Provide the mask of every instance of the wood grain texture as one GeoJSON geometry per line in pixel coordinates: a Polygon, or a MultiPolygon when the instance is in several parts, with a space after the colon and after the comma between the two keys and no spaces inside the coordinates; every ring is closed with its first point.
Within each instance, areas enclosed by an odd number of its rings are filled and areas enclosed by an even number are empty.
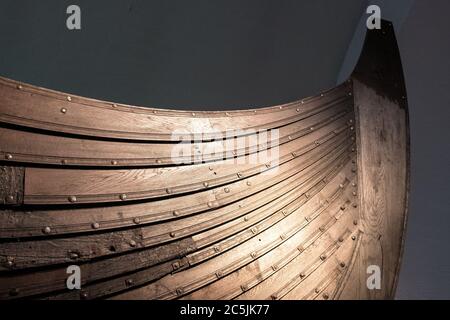
{"type": "Polygon", "coordinates": [[[75,96],[0,78],[0,299],[306,299],[317,300],[340,299],[384,299],[393,297],[398,276],[406,217],[409,176],[409,140],[406,96],[399,57],[392,26],[383,20],[382,30],[369,31],[359,62],[351,78],[343,84],[314,96],[283,105],[247,110],[202,112],[167,110],[129,106],[75,96]],[[68,265],[78,265],[81,271],[81,290],[69,290],[66,285],[68,265]],[[381,288],[372,290],[367,287],[367,266],[378,265],[381,271],[381,288]],[[181,144],[187,153],[174,152],[181,144]],[[267,137],[262,129],[273,129],[267,137]]]}

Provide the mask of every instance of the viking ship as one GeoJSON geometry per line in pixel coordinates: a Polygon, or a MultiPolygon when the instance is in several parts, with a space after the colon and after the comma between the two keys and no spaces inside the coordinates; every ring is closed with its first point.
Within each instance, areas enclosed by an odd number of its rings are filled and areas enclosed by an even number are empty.
{"type": "Polygon", "coordinates": [[[0,299],[352,299],[384,299],[394,297],[402,252],[407,209],[409,169],[409,139],[406,94],[400,58],[392,24],[384,20],[381,29],[368,30],[360,58],[350,78],[338,86],[311,97],[271,107],[222,111],[183,111],[139,107],[96,100],[50,90],[4,78],[0,79],[0,299]],[[68,266],[79,266],[81,289],[68,288],[68,266]],[[372,270],[379,268],[378,279],[371,285],[372,270]]]}

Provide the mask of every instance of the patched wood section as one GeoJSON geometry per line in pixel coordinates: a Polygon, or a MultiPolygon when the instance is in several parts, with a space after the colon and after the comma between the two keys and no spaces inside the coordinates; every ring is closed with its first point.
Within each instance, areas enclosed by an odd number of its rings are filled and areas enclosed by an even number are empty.
{"type": "MultiPolygon", "coordinates": [[[[0,204],[15,205],[21,204],[23,202],[24,186],[24,167],[8,166],[0,166],[0,204]]],[[[5,157],[8,159],[8,156],[5,157]]]]}

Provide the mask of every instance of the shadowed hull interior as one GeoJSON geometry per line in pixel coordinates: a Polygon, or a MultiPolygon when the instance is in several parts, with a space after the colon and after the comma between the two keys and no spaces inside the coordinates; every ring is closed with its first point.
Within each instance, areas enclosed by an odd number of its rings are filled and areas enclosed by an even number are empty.
{"type": "Polygon", "coordinates": [[[193,112],[134,107],[79,97],[0,78],[0,275],[0,298],[72,299],[339,299],[392,298],[395,291],[402,250],[407,207],[409,158],[407,105],[400,60],[392,26],[384,20],[382,30],[369,31],[360,60],[351,78],[343,84],[312,97],[273,107],[223,112],[217,111],[193,112]],[[68,290],[66,282],[69,265],[80,266],[81,290],[68,290]],[[367,268],[374,265],[381,268],[380,287],[374,290],[367,288],[367,268]]]}

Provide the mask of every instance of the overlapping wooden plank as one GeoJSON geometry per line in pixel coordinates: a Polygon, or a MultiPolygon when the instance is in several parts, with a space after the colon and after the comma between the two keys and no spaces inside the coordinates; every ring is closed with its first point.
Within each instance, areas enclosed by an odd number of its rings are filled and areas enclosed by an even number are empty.
{"type": "Polygon", "coordinates": [[[327,221],[308,240],[308,245],[300,244],[302,249],[306,247],[304,250],[281,269],[270,277],[251,289],[243,291],[241,295],[236,299],[280,299],[291,290],[314,272],[326,259],[322,258],[328,254],[331,254],[345,239],[345,235],[349,235],[348,228],[351,224],[351,209],[347,208],[343,210],[339,208],[334,213],[331,218],[327,221]],[[333,235],[338,234],[338,236],[333,235]]]}
{"type": "MultiPolygon", "coordinates": [[[[207,164],[153,169],[109,170],[86,170],[64,169],[28,168],[25,173],[25,188],[24,203],[29,204],[36,204],[81,203],[115,201],[123,201],[152,198],[201,190],[231,182],[241,180],[246,177],[265,171],[269,171],[272,164],[284,163],[292,158],[292,153],[301,153],[307,146],[311,146],[316,142],[312,141],[307,145],[299,148],[297,144],[289,143],[281,146],[279,152],[275,150],[268,154],[258,154],[257,163],[251,158],[246,161],[225,160],[215,167],[207,164]]],[[[349,127],[353,131],[353,126],[349,127]]]]}
{"type": "MultiPolygon", "coordinates": [[[[246,212],[238,211],[227,215],[218,215],[203,221],[194,216],[191,221],[177,220],[174,224],[156,225],[125,231],[117,231],[113,233],[105,233],[74,238],[60,238],[48,240],[36,240],[4,243],[0,249],[0,259],[4,267],[17,269],[48,264],[70,262],[74,253],[76,253],[76,260],[81,261],[104,255],[112,254],[163,243],[178,238],[186,236],[218,226],[241,215],[246,212]],[[110,249],[111,245],[115,248],[113,253],[110,249]],[[46,254],[51,251],[51,255],[46,254]]],[[[306,172],[296,178],[304,179],[303,193],[318,182],[322,183],[329,173],[318,174],[314,172],[320,172],[321,168],[331,164],[334,159],[348,149],[350,144],[348,143],[332,156],[328,155],[319,161],[311,161],[315,164],[306,172]],[[315,180],[310,180],[316,176],[315,180]]],[[[233,230],[237,232],[241,228],[259,220],[254,218],[259,215],[260,221],[264,216],[264,212],[271,212],[266,210],[257,209],[262,212],[251,213],[253,220],[242,225],[238,220],[238,225],[234,227],[228,225],[225,232],[221,226],[214,236],[208,235],[200,237],[204,240],[196,240],[198,246],[204,246],[218,237],[223,237],[233,230]]],[[[292,175],[302,170],[303,166],[295,165],[293,169],[286,172],[292,175]]],[[[283,178],[283,174],[279,174],[278,178],[283,178]]],[[[315,191],[308,190],[310,194],[315,191]]],[[[294,184],[297,179],[293,179],[294,184]]]]}
{"type": "MultiPolygon", "coordinates": [[[[146,269],[145,276],[166,274],[182,268],[186,267],[187,261],[181,257],[196,249],[192,239],[186,237],[185,239],[145,250],[137,251],[131,253],[127,255],[121,255],[93,261],[79,265],[82,274],[81,281],[82,286],[88,283],[115,276],[146,269]],[[163,270],[157,264],[167,265],[167,269],[163,270]],[[168,264],[162,264],[169,261],[172,262],[168,264]]],[[[67,281],[67,265],[62,265],[44,269],[33,269],[26,272],[9,272],[0,274],[0,299],[6,299],[45,294],[50,292],[67,290],[66,279],[67,281]]]]}
{"type": "Polygon", "coordinates": [[[21,84],[2,78],[0,82],[0,121],[13,124],[59,132],[73,133],[91,136],[127,139],[166,141],[178,140],[188,134],[197,135],[196,139],[207,140],[225,136],[226,130],[239,130],[239,134],[243,134],[246,129],[273,128],[290,123],[321,105],[341,99],[345,99],[349,90],[347,85],[342,85],[315,98],[288,104],[260,110],[256,109],[236,112],[185,112],[142,108],[127,106],[119,106],[113,103],[108,103],[60,93],[29,85],[21,84]]]}
{"type": "Polygon", "coordinates": [[[186,164],[225,159],[262,151],[298,138],[309,133],[311,127],[318,129],[346,112],[350,111],[349,102],[345,102],[334,105],[328,105],[323,108],[316,108],[316,113],[306,118],[279,128],[275,135],[269,131],[250,131],[247,136],[234,137],[234,134],[215,141],[197,142],[186,141],[169,143],[147,142],[134,142],[86,139],[82,137],[72,137],[41,132],[25,131],[17,127],[5,126],[0,128],[0,157],[7,157],[12,161],[60,165],[117,166],[159,166],[167,164],[186,164]],[[62,148],[54,148],[55,144],[62,148]]]}
{"type": "Polygon", "coordinates": [[[267,230],[263,231],[258,237],[255,237],[228,251],[197,266],[188,269],[180,273],[165,277],[159,281],[143,287],[130,291],[118,296],[120,298],[133,298],[140,297],[158,299],[164,299],[176,297],[197,289],[205,285],[217,280],[217,272],[219,271],[224,274],[230,273],[239,269],[270,251],[284,241],[282,235],[291,224],[288,217],[267,230]]]}
{"type": "Polygon", "coordinates": [[[219,280],[184,297],[184,299],[231,299],[242,293],[241,285],[248,290],[263,281],[282,268],[298,255],[300,255],[312,242],[307,239],[317,237],[327,230],[318,230],[330,219],[330,214],[339,211],[341,206],[345,203],[347,198],[351,192],[349,187],[350,183],[347,178],[351,169],[348,167],[329,182],[321,192],[314,196],[299,209],[292,212],[293,218],[293,222],[290,230],[285,233],[286,237],[286,241],[279,246],[260,258],[244,267],[228,275],[222,275],[219,280]]]}
{"type": "Polygon", "coordinates": [[[314,299],[327,300],[333,298],[335,292],[341,280],[344,276],[350,266],[352,256],[360,239],[358,231],[356,227],[352,234],[343,241],[332,255],[325,257],[324,262],[311,274],[303,281],[291,291],[282,298],[287,300],[294,299],[310,300],[314,299]],[[351,239],[356,236],[355,240],[351,239]]]}
{"type": "MultiPolygon", "coordinates": [[[[153,279],[147,279],[146,274],[153,271],[153,267],[148,270],[144,270],[121,277],[95,283],[91,285],[85,285],[83,288],[83,294],[90,298],[94,298],[107,295],[111,293],[122,291],[134,286],[138,286],[149,282],[153,279]]],[[[337,194],[346,189],[345,185],[341,188],[338,184],[338,190],[334,190],[327,198],[330,202],[335,200],[340,196],[337,194]]],[[[58,294],[53,298],[80,298],[80,296],[72,292],[67,292],[69,293],[58,294]]],[[[321,212],[327,209],[324,205],[322,200],[318,199],[315,204],[321,212]]],[[[298,230],[291,229],[291,231],[286,233],[286,240],[293,236],[289,233],[295,234],[302,228],[299,224],[298,230]]],[[[183,270],[183,266],[176,264],[176,270],[174,266],[175,273],[183,270]]],[[[346,177],[341,175],[341,181],[349,186],[349,182],[346,177]]],[[[314,215],[311,215],[308,224],[319,216],[319,212],[314,215]]],[[[297,214],[305,211],[296,210],[297,214]]],[[[316,197],[312,195],[312,199],[316,199],[316,197]]],[[[346,171],[350,171],[348,167],[346,171]]],[[[336,184],[332,186],[335,188],[336,184]]]]}

